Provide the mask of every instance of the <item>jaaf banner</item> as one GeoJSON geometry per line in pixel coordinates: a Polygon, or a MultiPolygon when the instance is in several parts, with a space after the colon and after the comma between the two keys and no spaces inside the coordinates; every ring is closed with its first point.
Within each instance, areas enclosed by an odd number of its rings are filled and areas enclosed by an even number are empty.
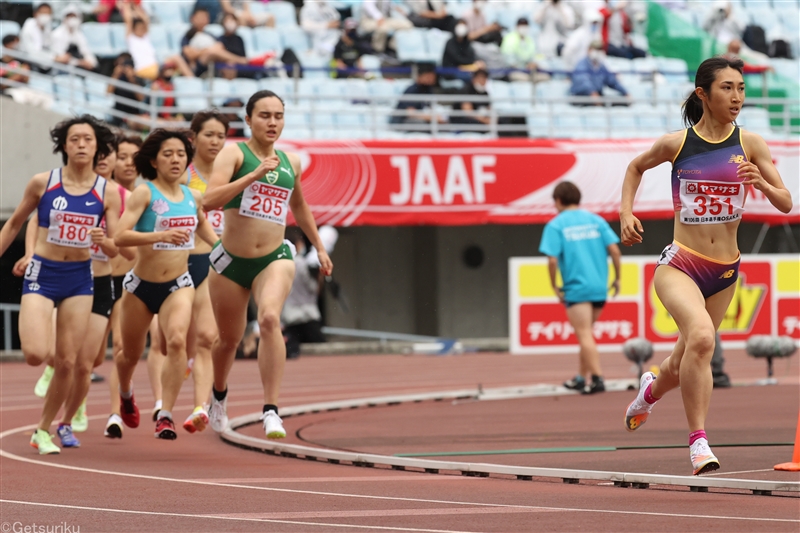
{"type": "MultiPolygon", "coordinates": [[[[552,199],[552,189],[561,179],[577,183],[583,194],[582,207],[611,220],[617,219],[623,179],[629,161],[652,145],[652,140],[621,140],[617,141],[508,139],[487,141],[280,141],[277,148],[298,153],[303,165],[302,186],[304,194],[318,222],[340,226],[361,225],[393,226],[400,225],[460,225],[545,223],[556,214],[552,199]]],[[[669,164],[664,164],[645,173],[635,202],[635,214],[642,219],[667,219],[673,217],[669,164]]],[[[786,185],[796,198],[800,189],[800,142],[769,141],[769,145],[776,165],[786,185]]],[[[776,210],[760,192],[750,189],[743,220],[769,223],[800,222],[800,207],[797,201],[790,214],[785,215],[776,210]]]]}
{"type": "MultiPolygon", "coordinates": [[[[750,335],[773,335],[790,336],[800,341],[800,258],[795,255],[743,255],[734,295],[719,329],[725,347],[742,347],[750,335]]],[[[577,348],[577,340],[567,318],[564,305],[559,302],[551,287],[546,258],[510,258],[509,263],[509,332],[511,353],[533,353],[574,352],[577,348]]],[[[653,279],[657,257],[634,257],[622,259],[620,294],[609,299],[594,327],[594,334],[600,352],[620,351],[625,340],[644,336],[659,349],[671,349],[678,337],[677,325],[654,292],[653,279]]]]}

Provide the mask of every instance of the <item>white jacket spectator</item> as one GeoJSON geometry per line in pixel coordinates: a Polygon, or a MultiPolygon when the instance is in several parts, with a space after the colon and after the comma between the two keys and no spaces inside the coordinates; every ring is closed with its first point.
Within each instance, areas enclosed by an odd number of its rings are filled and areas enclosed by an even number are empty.
{"type": "Polygon", "coordinates": [[[731,4],[728,0],[722,0],[715,3],[708,16],[703,26],[704,29],[725,46],[734,39],[738,40],[742,38],[744,28],[743,24],[733,11],[731,4]]]}
{"type": "Polygon", "coordinates": [[[360,27],[361,33],[373,33],[372,46],[375,51],[380,52],[384,52],[390,35],[399,30],[414,28],[413,25],[397,7],[392,5],[391,0],[364,0],[361,11],[362,11],[360,27]]]}
{"type": "Polygon", "coordinates": [[[24,22],[19,35],[20,39],[19,50],[22,52],[43,60],[52,60],[54,56],[52,49],[52,9],[49,4],[43,3],[38,6],[31,17],[24,22]]]}
{"type": "Polygon", "coordinates": [[[325,0],[306,1],[300,11],[300,22],[302,29],[312,37],[314,51],[322,55],[330,56],[340,38],[340,13],[325,0]]]}
{"type": "Polygon", "coordinates": [[[545,0],[540,5],[534,16],[534,21],[542,27],[538,40],[538,52],[548,58],[558,57],[559,48],[564,45],[569,34],[575,28],[575,14],[573,9],[562,2],[551,0],[545,0]]]}
{"type": "Polygon", "coordinates": [[[583,24],[577,29],[570,34],[563,48],[561,55],[565,66],[567,70],[573,70],[580,60],[587,56],[588,49],[592,42],[596,40],[602,41],[601,27],[603,18],[599,11],[591,9],[583,13],[583,24]]]}
{"type": "Polygon", "coordinates": [[[75,5],[64,8],[62,24],[52,32],[52,50],[55,55],[55,60],[62,63],[66,63],[90,70],[94,69],[97,65],[97,60],[89,46],[86,38],[81,29],[82,15],[79,9],[75,5]]]}

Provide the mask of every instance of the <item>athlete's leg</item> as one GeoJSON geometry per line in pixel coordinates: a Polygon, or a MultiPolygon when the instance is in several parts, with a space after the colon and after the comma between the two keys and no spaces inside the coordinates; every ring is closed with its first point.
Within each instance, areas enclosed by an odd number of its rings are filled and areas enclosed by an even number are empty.
{"type": "Polygon", "coordinates": [[[213,368],[211,356],[211,349],[218,336],[216,323],[212,309],[208,282],[205,280],[195,291],[193,310],[193,320],[188,339],[188,343],[190,347],[189,354],[194,360],[192,372],[194,383],[194,401],[195,407],[205,405],[209,400],[213,379],[213,368]]]}
{"type": "Polygon", "coordinates": [[[187,362],[186,341],[192,314],[192,305],[194,297],[194,288],[186,287],[175,291],[169,295],[162,305],[158,315],[159,325],[165,341],[166,359],[163,365],[161,380],[162,384],[163,400],[162,411],[172,412],[183,382],[187,362]]]}
{"type": "Polygon", "coordinates": [[[28,365],[37,366],[48,360],[53,354],[53,347],[55,343],[54,328],[54,301],[39,294],[29,293],[22,296],[19,317],[19,335],[23,354],[28,365]]]}
{"type": "Polygon", "coordinates": [[[119,375],[117,369],[116,360],[123,358],[122,349],[122,338],[120,318],[121,312],[121,298],[115,302],[112,311],[110,323],[112,338],[112,369],[109,378],[110,406],[110,413],[120,415],[119,375]]]}
{"type": "Polygon", "coordinates": [[[218,328],[218,337],[212,348],[213,374],[213,386],[219,393],[227,390],[227,379],[235,358],[236,349],[243,335],[246,324],[246,313],[250,295],[250,291],[212,270],[209,274],[208,283],[213,312],[218,328]]]}
{"type": "Polygon", "coordinates": [[[103,343],[103,338],[108,321],[107,317],[92,312],[89,317],[88,324],[80,347],[75,365],[73,385],[65,404],[64,412],[62,420],[63,424],[71,424],[72,419],[88,393],[91,382],[91,375],[97,355],[97,347],[103,343]]]}
{"type": "Polygon", "coordinates": [[[84,338],[91,311],[93,299],[91,295],[82,295],[65,299],[60,303],[57,318],[56,351],[53,377],[45,399],[41,418],[39,424],[39,428],[47,432],[50,425],[67,398],[72,386],[74,371],[79,349],[84,338]]]}
{"type": "Polygon", "coordinates": [[[281,329],[280,316],[283,306],[291,288],[295,272],[294,261],[279,260],[272,263],[255,278],[253,286],[253,292],[258,308],[258,321],[260,332],[260,341],[258,351],[259,368],[264,389],[264,404],[277,405],[286,359],[286,349],[281,329]]]}
{"type": "Polygon", "coordinates": [[[159,327],[159,319],[157,314],[152,319],[149,330],[150,334],[150,344],[147,355],[147,366],[148,376],[153,396],[157,407],[163,397],[162,388],[162,380],[161,378],[165,361],[166,349],[162,333],[159,327]]]}
{"type": "Polygon", "coordinates": [[[136,367],[144,351],[147,331],[153,317],[146,304],[136,296],[126,291],[123,295],[120,304],[120,314],[122,350],[119,358],[115,360],[118,373],[119,385],[119,392],[127,394],[132,391],[132,378],[136,367]]]}
{"type": "Polygon", "coordinates": [[[591,302],[581,302],[569,306],[566,311],[568,319],[574,330],[580,346],[579,354],[581,370],[587,372],[583,375],[601,375],[600,371],[599,358],[592,328],[593,316],[593,308],[591,302]]]}

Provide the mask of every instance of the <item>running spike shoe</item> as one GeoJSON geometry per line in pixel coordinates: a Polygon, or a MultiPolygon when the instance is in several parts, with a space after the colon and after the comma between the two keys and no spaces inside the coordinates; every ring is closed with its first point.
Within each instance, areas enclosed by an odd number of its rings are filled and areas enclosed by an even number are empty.
{"type": "Polygon", "coordinates": [[[80,441],[74,436],[72,428],[69,424],[59,424],[57,431],[57,433],[61,441],[62,447],[67,448],[76,448],[80,447],[80,441]]]}
{"type": "Polygon", "coordinates": [[[86,411],[86,406],[87,400],[85,397],[83,401],[80,405],[74,416],[71,421],[72,431],[75,432],[83,432],[87,431],[88,427],[88,417],[86,411]]]}
{"type": "Polygon", "coordinates": [[[31,446],[38,449],[40,455],[55,454],[59,454],[61,449],[52,442],[52,436],[46,431],[38,429],[33,434],[30,443],[31,446]]]}
{"type": "Polygon", "coordinates": [[[649,384],[653,382],[656,378],[655,374],[651,372],[645,372],[640,379],[640,386],[639,391],[635,399],[628,407],[626,411],[625,422],[626,431],[633,432],[645,423],[655,404],[651,404],[645,401],[644,394],[649,384]]]}
{"type": "Polygon", "coordinates": [[[47,392],[51,381],[54,374],[54,367],[50,366],[45,366],[43,373],[37,382],[34,389],[34,393],[37,397],[44,398],[47,392]]]}
{"type": "Polygon", "coordinates": [[[177,435],[173,421],[167,417],[160,417],[156,423],[155,432],[155,437],[160,439],[169,440],[175,440],[177,437],[177,435]]]}
{"type": "Polygon", "coordinates": [[[109,416],[105,429],[104,434],[105,437],[115,439],[121,439],[123,430],[123,422],[121,417],[117,414],[113,414],[109,416]]]}
{"type": "Polygon", "coordinates": [[[121,396],[121,418],[125,425],[131,428],[137,428],[140,422],[140,413],[133,394],[128,400],[121,396]]]}
{"type": "Polygon", "coordinates": [[[578,375],[573,378],[563,383],[563,386],[568,389],[577,391],[581,391],[586,387],[586,382],[583,376],[578,375]]]}
{"type": "Polygon", "coordinates": [[[219,402],[212,394],[211,403],[209,410],[209,421],[213,430],[218,433],[224,432],[228,425],[228,419],[226,409],[227,397],[219,402]]]}
{"type": "Polygon", "coordinates": [[[269,410],[261,416],[267,438],[275,439],[286,438],[286,433],[282,424],[282,420],[275,411],[269,410]]]}
{"type": "Polygon", "coordinates": [[[183,424],[183,428],[190,433],[194,433],[197,431],[203,431],[209,423],[209,419],[208,414],[202,406],[197,406],[185,421],[183,424]]]}
{"type": "Polygon", "coordinates": [[[690,453],[694,475],[699,475],[714,471],[720,468],[720,463],[711,450],[706,439],[700,438],[693,443],[690,447],[690,453]]]}

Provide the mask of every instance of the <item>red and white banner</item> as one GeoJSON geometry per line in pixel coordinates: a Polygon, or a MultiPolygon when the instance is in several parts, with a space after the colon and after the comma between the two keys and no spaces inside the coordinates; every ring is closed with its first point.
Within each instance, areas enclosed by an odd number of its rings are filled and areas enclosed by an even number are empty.
{"type": "MultiPolygon", "coordinates": [[[[319,224],[346,225],[460,225],[545,223],[556,214],[552,200],[552,189],[558,181],[567,179],[576,183],[583,192],[582,207],[611,220],[617,219],[622,182],[629,161],[652,145],[653,140],[591,141],[509,139],[486,141],[280,141],[277,148],[300,154],[303,166],[303,192],[319,224]]],[[[643,219],[667,219],[673,217],[669,164],[664,164],[645,173],[635,204],[635,214],[643,219]]],[[[796,199],[800,188],[800,142],[776,142],[768,143],[776,165],[786,185],[796,199]]],[[[750,190],[743,220],[769,223],[800,222],[800,207],[797,202],[788,216],[774,209],[760,192],[750,190]]]]}
{"type": "MultiPolygon", "coordinates": [[[[773,335],[790,336],[800,341],[800,259],[795,255],[743,255],[735,292],[719,329],[725,347],[742,347],[750,335],[773,335]]],[[[559,303],[550,285],[546,258],[509,258],[509,325],[511,353],[535,353],[575,352],[578,341],[568,320],[563,303],[559,303]]],[[[655,293],[653,275],[657,257],[624,257],[622,263],[620,295],[609,299],[594,327],[594,334],[600,351],[619,351],[626,340],[643,336],[660,349],[670,349],[677,339],[678,331],[676,324],[655,293]]]]}

